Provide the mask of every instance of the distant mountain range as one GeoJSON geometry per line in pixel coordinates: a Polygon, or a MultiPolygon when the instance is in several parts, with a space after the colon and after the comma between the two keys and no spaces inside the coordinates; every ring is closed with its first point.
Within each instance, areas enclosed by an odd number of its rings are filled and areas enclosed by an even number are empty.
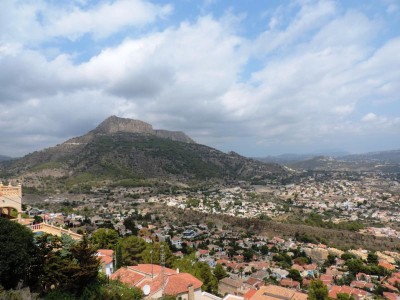
{"type": "Polygon", "coordinates": [[[391,151],[369,152],[371,153],[331,156],[317,155],[319,156],[290,154],[275,156],[271,156],[263,158],[259,158],[260,161],[267,162],[273,162],[283,164],[293,169],[302,170],[327,170],[350,171],[371,171],[394,172],[400,172],[400,150],[391,150],[391,151]]]}
{"type": "Polygon", "coordinates": [[[3,155],[0,155],[0,162],[3,161],[7,161],[13,159],[11,157],[3,155]]]}
{"type": "Polygon", "coordinates": [[[36,186],[44,183],[55,182],[54,186],[65,184],[69,186],[85,184],[89,182],[106,181],[132,183],[142,180],[154,179],[184,181],[201,181],[209,179],[222,180],[259,180],[287,173],[286,169],[275,163],[265,163],[244,157],[232,152],[227,154],[207,146],[195,143],[192,139],[182,132],[162,130],[154,130],[150,124],[141,121],[122,118],[112,116],[104,121],[95,129],[82,136],[71,139],[59,145],[29,154],[22,158],[0,163],[0,176],[17,177],[27,185],[36,186]]]}

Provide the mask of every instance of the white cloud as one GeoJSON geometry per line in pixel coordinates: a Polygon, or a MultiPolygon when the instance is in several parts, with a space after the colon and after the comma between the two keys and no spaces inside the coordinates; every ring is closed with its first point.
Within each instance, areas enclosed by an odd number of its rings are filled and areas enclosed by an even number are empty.
{"type": "Polygon", "coordinates": [[[88,10],[84,10],[78,7],[73,7],[66,13],[63,11],[58,14],[46,15],[45,31],[47,36],[61,36],[66,37],[72,40],[78,38],[87,33],[91,34],[96,38],[103,38],[117,32],[127,26],[142,26],[155,21],[158,18],[163,18],[172,12],[172,5],[158,6],[146,1],[140,0],[119,0],[111,2],[111,1],[102,3],[98,6],[88,10]]]}
{"type": "MultiPolygon", "coordinates": [[[[169,6],[159,6],[139,1],[126,1],[102,2],[88,11],[83,9],[85,3],[72,5],[66,10],[57,11],[54,17],[44,16],[42,24],[35,21],[35,14],[49,7],[42,0],[26,6],[23,13],[29,20],[15,20],[8,28],[16,34],[14,40],[0,29],[0,41],[8,40],[0,45],[0,125],[2,135],[13,141],[13,136],[18,135],[26,139],[15,140],[21,152],[27,152],[34,140],[37,149],[91,129],[104,118],[112,114],[140,119],[152,123],[155,127],[187,131],[196,141],[218,146],[225,150],[236,147],[243,152],[252,143],[259,145],[259,153],[273,147],[309,147],[339,143],[342,139],[351,142],[369,134],[368,141],[387,132],[399,133],[399,118],[370,113],[360,118],[358,111],[375,111],[374,105],[391,105],[398,102],[400,75],[400,38],[386,38],[382,45],[375,44],[375,38],[384,24],[355,11],[345,11],[334,1],[307,1],[290,7],[290,13],[296,8],[295,17],[286,22],[282,10],[270,16],[274,26],[252,38],[243,36],[239,25],[246,20],[230,15],[218,19],[211,16],[200,17],[194,21],[185,21],[176,26],[147,32],[136,38],[127,38],[114,46],[106,47],[86,62],[74,63],[72,56],[54,51],[54,59],[48,59],[45,51],[24,48],[26,26],[32,25],[32,39],[44,41],[56,35],[74,39],[88,32],[97,38],[115,33],[126,26],[142,26],[170,13],[169,6]],[[105,17],[105,11],[110,15],[122,12],[119,20],[105,17]],[[257,59],[257,70],[253,72],[247,63],[257,59]],[[18,33],[16,24],[20,24],[24,30],[18,33]],[[127,6],[138,7],[134,11],[127,6]]],[[[9,152],[13,144],[1,144],[0,153],[9,152]]],[[[0,5],[15,8],[12,1],[8,0],[0,5]]]]}
{"type": "Polygon", "coordinates": [[[373,122],[378,120],[378,116],[376,114],[372,113],[367,113],[369,114],[364,115],[362,119],[360,119],[364,122],[373,122]]]}
{"type": "Polygon", "coordinates": [[[103,1],[93,7],[77,5],[77,3],[69,2],[62,4],[58,3],[52,4],[42,0],[32,2],[28,1],[6,0],[0,2],[0,44],[5,41],[26,44],[34,44],[44,42],[51,38],[66,38],[74,41],[87,33],[96,39],[107,37],[129,27],[140,27],[154,22],[158,19],[167,17],[172,12],[173,8],[170,4],[159,6],[145,0],[127,0],[103,1]]]}

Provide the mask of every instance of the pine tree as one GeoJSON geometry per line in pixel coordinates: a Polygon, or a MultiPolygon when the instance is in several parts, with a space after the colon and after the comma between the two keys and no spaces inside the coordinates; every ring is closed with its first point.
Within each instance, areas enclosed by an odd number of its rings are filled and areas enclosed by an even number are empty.
{"type": "Polygon", "coordinates": [[[115,270],[116,270],[122,267],[123,263],[122,254],[121,245],[118,243],[116,247],[114,263],[116,265],[114,266],[115,270]]]}

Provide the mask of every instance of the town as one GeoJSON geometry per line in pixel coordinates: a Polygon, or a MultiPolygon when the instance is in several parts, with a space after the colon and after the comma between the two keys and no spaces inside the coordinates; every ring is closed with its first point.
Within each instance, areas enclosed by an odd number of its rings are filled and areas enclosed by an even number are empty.
{"type": "MultiPolygon", "coordinates": [[[[28,225],[37,233],[41,233],[44,225],[64,229],[64,234],[96,236],[97,232],[111,231],[122,239],[135,236],[148,245],[164,243],[171,255],[174,264],[169,263],[168,267],[183,265],[185,261],[204,263],[218,276],[218,282],[203,289],[203,295],[198,283],[194,299],[260,299],[267,294],[274,299],[287,295],[285,299],[307,299],[307,294],[320,281],[330,297],[335,299],[346,293],[356,299],[373,299],[377,297],[388,299],[398,299],[400,283],[400,253],[396,250],[340,247],[331,244],[329,236],[322,240],[314,240],[304,234],[288,237],[279,232],[272,235],[235,226],[223,221],[230,218],[261,221],[276,220],[289,223],[301,216],[317,215],[322,224],[312,224],[319,227],[325,224],[361,224],[346,230],[357,230],[360,234],[392,239],[398,244],[399,234],[396,226],[399,216],[399,195],[400,187],[398,179],[379,174],[357,174],[345,179],[343,174],[333,174],[328,178],[321,178],[320,173],[309,176],[300,177],[297,182],[283,185],[254,186],[244,183],[235,186],[201,189],[175,189],[159,193],[148,187],[109,187],[93,188],[86,194],[63,194],[47,196],[28,195],[23,202],[25,221],[31,220],[28,225]]],[[[149,265],[128,266],[116,270],[115,265],[116,244],[109,249],[99,249],[98,255],[102,257],[103,269],[111,278],[118,279],[131,286],[143,286],[135,278],[140,268],[149,269],[149,265]]],[[[149,298],[158,298],[160,294],[150,294],[149,298]]],[[[161,259],[155,267],[160,272],[161,259]]],[[[172,268],[167,270],[178,275],[172,268]]]]}

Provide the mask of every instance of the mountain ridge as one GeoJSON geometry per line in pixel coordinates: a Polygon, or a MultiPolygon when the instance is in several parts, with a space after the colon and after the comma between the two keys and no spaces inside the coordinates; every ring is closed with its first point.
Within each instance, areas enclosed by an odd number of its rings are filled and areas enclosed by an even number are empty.
{"type": "Polygon", "coordinates": [[[379,151],[356,154],[350,154],[339,156],[315,155],[289,155],[271,156],[263,158],[257,158],[260,160],[266,162],[276,162],[297,170],[342,171],[370,171],[395,172],[400,172],[400,150],[388,150],[386,151],[379,151]]]}
{"type": "Polygon", "coordinates": [[[193,180],[206,180],[212,178],[219,180],[262,180],[275,174],[286,174],[286,170],[277,164],[262,163],[239,155],[235,153],[227,154],[207,146],[195,143],[192,139],[182,132],[176,132],[164,130],[154,130],[150,124],[141,121],[120,118],[113,116],[100,123],[96,128],[81,136],[70,139],[61,144],[29,154],[24,157],[0,165],[0,173],[16,177],[31,185],[38,185],[44,181],[55,181],[62,184],[80,184],[88,181],[129,179],[136,180],[148,179],[188,181],[193,180]]]}

